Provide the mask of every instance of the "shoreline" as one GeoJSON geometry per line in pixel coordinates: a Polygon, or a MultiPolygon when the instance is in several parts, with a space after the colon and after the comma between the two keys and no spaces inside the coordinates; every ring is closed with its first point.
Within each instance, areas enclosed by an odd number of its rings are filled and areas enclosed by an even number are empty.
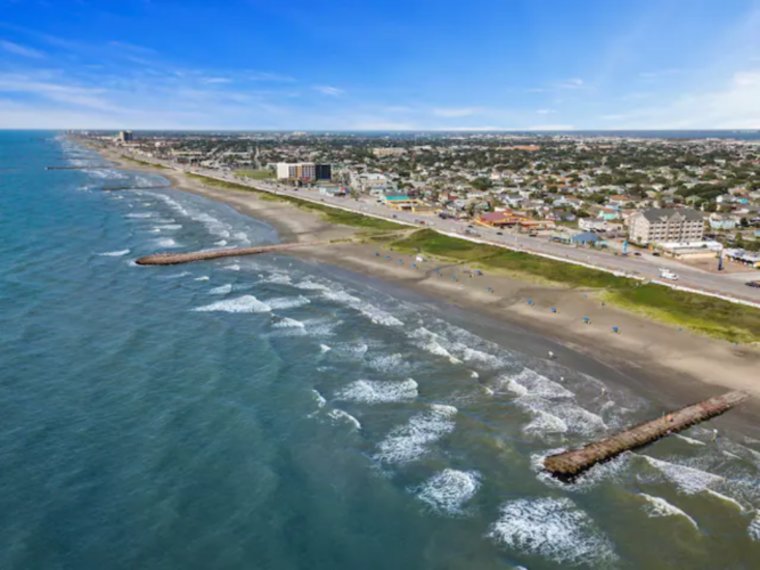
{"type": "MultiPolygon", "coordinates": [[[[461,314],[476,315],[497,337],[500,324],[509,329],[521,329],[530,335],[538,335],[567,350],[591,359],[613,372],[627,385],[666,408],[677,407],[717,394],[722,388],[743,390],[750,394],[750,400],[732,413],[718,420],[723,426],[743,424],[743,431],[751,427],[760,413],[760,382],[755,379],[760,368],[760,350],[755,347],[738,346],[668,325],[601,303],[593,291],[559,287],[504,274],[469,277],[460,270],[468,265],[429,260],[417,263],[414,256],[389,250],[380,243],[352,243],[310,247],[288,254],[319,263],[325,263],[414,293],[431,300],[445,310],[447,306],[461,314]],[[621,334],[613,334],[611,326],[619,326],[621,334]],[[590,317],[590,324],[584,324],[583,317],[590,317]]],[[[227,204],[242,214],[266,221],[276,229],[282,242],[345,239],[361,235],[357,228],[326,222],[319,213],[307,211],[287,202],[266,199],[254,192],[208,187],[180,172],[131,163],[109,149],[95,148],[98,153],[123,168],[160,175],[168,179],[175,189],[192,193],[227,204]]]]}

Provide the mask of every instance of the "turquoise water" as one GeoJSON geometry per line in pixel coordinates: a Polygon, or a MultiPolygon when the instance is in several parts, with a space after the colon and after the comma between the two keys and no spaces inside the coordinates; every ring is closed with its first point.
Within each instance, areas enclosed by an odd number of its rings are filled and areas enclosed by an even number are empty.
{"type": "Polygon", "coordinates": [[[171,189],[102,192],[104,186],[163,184],[160,178],[111,168],[98,157],[50,133],[0,131],[0,568],[346,568],[753,568],[760,559],[760,441],[727,430],[712,444],[710,428],[698,428],[597,468],[571,488],[543,476],[537,467],[542,455],[661,412],[660,407],[626,388],[613,373],[564,351],[557,362],[547,361],[544,341],[512,329],[500,334],[467,316],[356,275],[287,256],[265,256],[173,267],[135,267],[134,257],[158,251],[276,242],[274,229],[218,204],[171,189]],[[45,165],[97,165],[95,170],[44,170],[45,165]]]}

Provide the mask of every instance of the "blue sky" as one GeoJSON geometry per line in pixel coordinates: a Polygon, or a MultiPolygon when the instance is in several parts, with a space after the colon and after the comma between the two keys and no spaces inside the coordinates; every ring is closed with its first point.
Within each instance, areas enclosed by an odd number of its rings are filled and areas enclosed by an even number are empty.
{"type": "Polygon", "coordinates": [[[359,129],[489,129],[760,128],[760,0],[440,0],[226,1],[48,1],[0,0],[0,128],[359,129]]]}

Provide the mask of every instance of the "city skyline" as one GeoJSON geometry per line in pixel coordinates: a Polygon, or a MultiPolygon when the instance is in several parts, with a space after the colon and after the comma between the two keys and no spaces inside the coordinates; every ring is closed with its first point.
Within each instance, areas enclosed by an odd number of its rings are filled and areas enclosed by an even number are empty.
{"type": "Polygon", "coordinates": [[[430,130],[760,129],[760,2],[739,0],[730,3],[700,2],[649,2],[611,7],[597,0],[570,7],[559,2],[365,3],[357,7],[340,2],[318,7],[300,1],[281,6],[263,2],[235,2],[220,11],[199,2],[95,6],[85,2],[0,2],[0,128],[36,128],[430,130]]]}

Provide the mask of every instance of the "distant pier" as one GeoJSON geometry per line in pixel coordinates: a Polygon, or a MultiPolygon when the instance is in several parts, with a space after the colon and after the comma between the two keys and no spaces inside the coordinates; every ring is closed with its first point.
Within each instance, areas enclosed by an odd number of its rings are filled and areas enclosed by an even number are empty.
{"type": "Polygon", "coordinates": [[[701,422],[724,413],[747,399],[748,395],[742,392],[732,391],[677,410],[666,414],[659,418],[635,426],[596,442],[591,443],[581,448],[552,455],[544,458],[544,469],[561,480],[569,482],[582,473],[599,463],[607,461],[625,452],[642,447],[669,435],[679,432],[701,422]]]}
{"type": "Polygon", "coordinates": [[[142,257],[134,262],[139,265],[172,265],[230,257],[234,257],[259,254],[289,250],[298,248],[325,244],[326,242],[305,242],[301,243],[291,243],[241,248],[229,248],[194,252],[174,253],[169,252],[150,255],[142,257]]]}

